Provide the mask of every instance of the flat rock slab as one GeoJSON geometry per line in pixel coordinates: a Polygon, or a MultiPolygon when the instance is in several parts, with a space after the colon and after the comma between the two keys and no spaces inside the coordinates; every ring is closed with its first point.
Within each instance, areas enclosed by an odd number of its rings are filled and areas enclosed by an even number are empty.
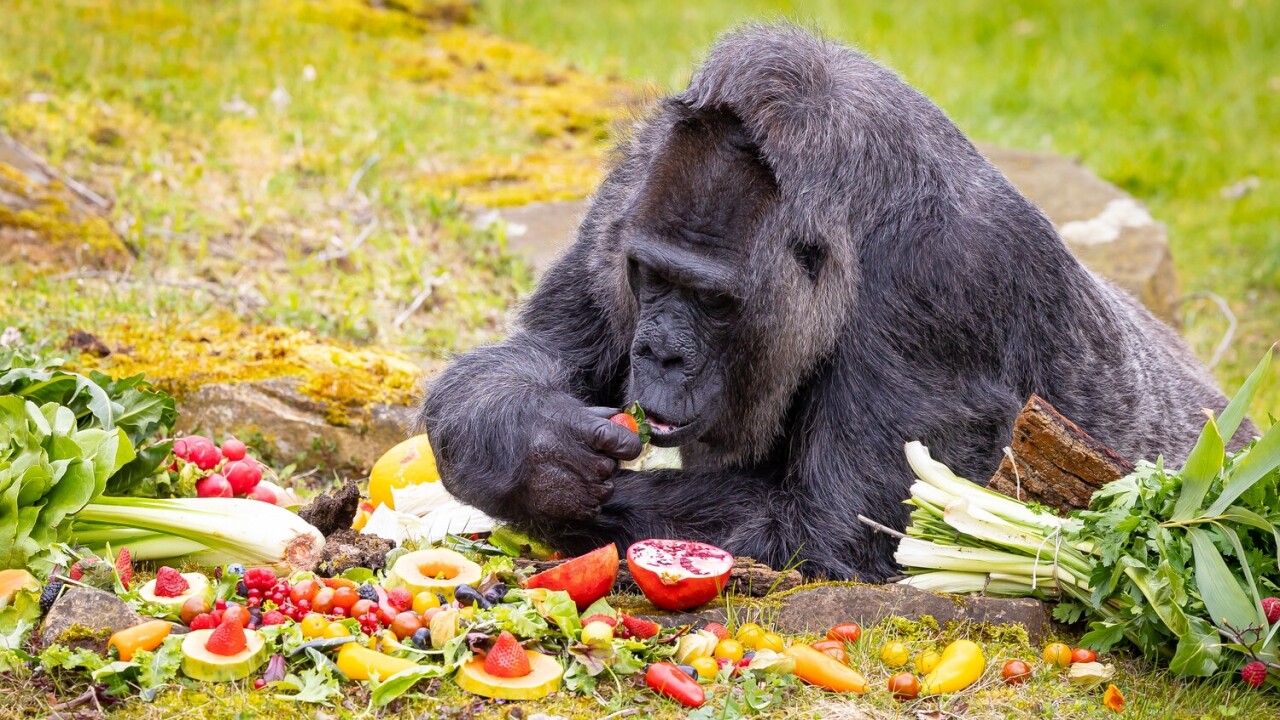
{"type": "Polygon", "coordinates": [[[91,649],[101,654],[106,654],[108,638],[115,632],[142,623],[143,618],[112,593],[86,587],[71,586],[67,588],[47,613],[40,630],[40,639],[44,646],[60,644],[73,649],[91,649]]]}
{"type": "Polygon", "coordinates": [[[383,453],[408,437],[416,409],[411,407],[392,405],[372,405],[340,426],[326,420],[326,405],[299,392],[297,379],[276,378],[262,381],[206,385],[179,402],[179,429],[185,432],[203,432],[218,437],[228,433],[258,432],[272,445],[283,459],[298,462],[299,468],[313,467],[369,469],[383,453]]]}
{"type": "MultiPolygon", "coordinates": [[[[1069,248],[1090,269],[1130,292],[1158,317],[1171,324],[1177,324],[1178,287],[1164,226],[1154,221],[1132,197],[1093,174],[1076,160],[1048,153],[979,146],[981,150],[1021,192],[1041,208],[1059,230],[1069,248]]],[[[508,226],[508,247],[526,257],[538,273],[545,271],[572,240],[588,204],[586,199],[506,208],[499,213],[508,226]]]]}
{"type": "MultiPolygon", "coordinates": [[[[733,607],[737,622],[763,620],[781,632],[796,634],[823,634],[835,624],[852,621],[864,625],[873,625],[889,617],[899,617],[915,621],[927,616],[934,618],[940,626],[954,621],[995,625],[1018,625],[1024,627],[1033,643],[1045,637],[1050,623],[1046,606],[1038,600],[937,594],[899,585],[873,585],[831,584],[799,589],[781,596],[777,605],[743,605],[733,607]]],[[[688,624],[700,621],[726,623],[728,616],[727,608],[720,606],[685,613],[643,612],[637,614],[669,626],[688,624]]]]}

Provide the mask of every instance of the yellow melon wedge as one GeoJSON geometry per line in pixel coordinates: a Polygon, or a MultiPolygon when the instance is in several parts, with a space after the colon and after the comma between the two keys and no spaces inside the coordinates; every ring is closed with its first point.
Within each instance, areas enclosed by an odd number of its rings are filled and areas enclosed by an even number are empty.
{"type": "Polygon", "coordinates": [[[246,640],[246,648],[237,654],[226,656],[213,653],[205,648],[213,629],[202,629],[189,632],[184,638],[181,647],[183,657],[182,670],[185,675],[196,680],[211,682],[222,682],[238,680],[249,676],[265,662],[267,654],[265,640],[255,631],[245,630],[246,640]]]}
{"type": "Polygon", "coordinates": [[[463,584],[477,586],[482,578],[482,567],[456,551],[445,548],[431,548],[405,554],[394,563],[388,582],[390,586],[399,585],[408,588],[413,595],[426,591],[442,594],[446,601],[453,601],[455,588],[463,584]]]}
{"type": "Polygon", "coordinates": [[[483,660],[475,659],[460,667],[454,680],[462,689],[484,697],[507,700],[530,700],[543,698],[559,689],[564,669],[555,658],[530,650],[526,650],[531,668],[530,674],[516,678],[505,678],[492,675],[485,671],[483,660]]]}

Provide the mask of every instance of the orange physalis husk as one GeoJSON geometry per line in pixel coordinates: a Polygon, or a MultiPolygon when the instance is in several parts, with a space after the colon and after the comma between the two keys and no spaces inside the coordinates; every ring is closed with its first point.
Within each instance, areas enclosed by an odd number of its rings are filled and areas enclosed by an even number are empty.
{"type": "Polygon", "coordinates": [[[1117,713],[1123,712],[1126,700],[1120,690],[1113,684],[1108,686],[1104,694],[1104,706],[1110,710],[1117,713]]]}

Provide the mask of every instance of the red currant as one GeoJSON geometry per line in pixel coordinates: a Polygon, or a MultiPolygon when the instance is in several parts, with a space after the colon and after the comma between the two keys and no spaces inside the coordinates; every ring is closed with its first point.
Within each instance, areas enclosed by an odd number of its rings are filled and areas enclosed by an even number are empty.
{"type": "Polygon", "coordinates": [[[254,689],[259,690],[263,689],[267,683],[265,679],[260,677],[254,680],[253,685],[254,689]]]}
{"type": "Polygon", "coordinates": [[[347,613],[347,608],[335,607],[332,611],[333,615],[340,618],[346,617],[347,613]]]}
{"type": "Polygon", "coordinates": [[[246,600],[246,605],[249,607],[259,607],[261,604],[261,599],[256,597],[251,597],[246,600]]]}
{"type": "Polygon", "coordinates": [[[224,599],[217,599],[214,606],[216,610],[225,610],[227,606],[227,601],[224,599]]]}

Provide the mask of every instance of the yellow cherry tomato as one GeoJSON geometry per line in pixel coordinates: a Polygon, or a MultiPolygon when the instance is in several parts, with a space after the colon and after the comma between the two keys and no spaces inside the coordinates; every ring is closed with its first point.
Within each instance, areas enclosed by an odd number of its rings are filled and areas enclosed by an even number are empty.
{"type": "Polygon", "coordinates": [[[719,642],[716,646],[712,656],[717,659],[726,659],[736,663],[744,657],[744,646],[740,641],[726,639],[719,642]]]}
{"type": "Polygon", "coordinates": [[[1064,668],[1069,667],[1071,663],[1072,652],[1070,647],[1062,643],[1051,643],[1045,647],[1042,657],[1046,663],[1057,667],[1064,668]]]}
{"type": "Polygon", "coordinates": [[[411,610],[420,615],[424,614],[429,609],[439,607],[440,603],[438,595],[434,592],[428,591],[423,591],[414,596],[411,610]]]}
{"type": "Polygon", "coordinates": [[[921,652],[915,660],[915,668],[918,673],[925,674],[932,672],[939,662],[940,656],[938,652],[932,649],[921,652]]]}
{"type": "Polygon", "coordinates": [[[765,633],[756,644],[756,650],[762,650],[766,649],[781,653],[784,649],[784,643],[783,639],[779,634],[773,633],[765,633]]]}
{"type": "Polygon", "coordinates": [[[882,646],[881,657],[882,662],[888,667],[895,669],[900,668],[906,665],[910,658],[909,650],[905,645],[899,642],[892,642],[882,646]]]}
{"type": "Polygon", "coordinates": [[[308,613],[300,623],[303,636],[310,639],[320,638],[330,622],[322,615],[318,613],[308,613]]]}
{"type": "Polygon", "coordinates": [[[700,682],[709,682],[715,679],[719,670],[719,665],[713,658],[707,657],[702,657],[691,661],[690,665],[697,671],[700,682]]]}
{"type": "Polygon", "coordinates": [[[349,637],[352,632],[344,625],[336,622],[331,622],[323,629],[323,638],[336,638],[349,637]]]}
{"type": "Polygon", "coordinates": [[[746,648],[751,649],[756,649],[759,642],[765,633],[762,627],[755,623],[747,623],[739,627],[735,636],[737,640],[746,648]]]}

